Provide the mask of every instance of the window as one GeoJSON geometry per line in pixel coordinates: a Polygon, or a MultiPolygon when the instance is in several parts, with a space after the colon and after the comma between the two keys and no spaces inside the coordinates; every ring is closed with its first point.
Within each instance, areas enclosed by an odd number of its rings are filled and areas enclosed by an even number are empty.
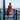
{"type": "Polygon", "coordinates": [[[3,0],[0,0],[0,20],[3,20],[3,0]]]}

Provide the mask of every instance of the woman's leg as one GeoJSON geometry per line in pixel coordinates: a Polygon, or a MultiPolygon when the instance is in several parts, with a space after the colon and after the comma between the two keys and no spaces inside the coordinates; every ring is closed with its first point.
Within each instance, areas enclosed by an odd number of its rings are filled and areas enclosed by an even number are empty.
{"type": "Polygon", "coordinates": [[[8,19],[9,20],[9,14],[7,15],[8,17],[7,16],[8,19]]]}

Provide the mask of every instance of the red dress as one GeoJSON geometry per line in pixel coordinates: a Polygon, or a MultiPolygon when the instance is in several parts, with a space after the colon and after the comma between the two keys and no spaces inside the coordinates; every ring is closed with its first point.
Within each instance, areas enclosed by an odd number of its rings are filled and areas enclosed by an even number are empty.
{"type": "Polygon", "coordinates": [[[11,10],[12,6],[9,6],[8,11],[8,17],[11,10]]]}

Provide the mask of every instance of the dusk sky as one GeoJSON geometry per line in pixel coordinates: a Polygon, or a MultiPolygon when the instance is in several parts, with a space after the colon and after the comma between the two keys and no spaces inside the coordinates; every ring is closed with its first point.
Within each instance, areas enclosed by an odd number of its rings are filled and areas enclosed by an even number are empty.
{"type": "MultiPolygon", "coordinates": [[[[12,8],[20,8],[20,0],[5,0],[5,7],[8,8],[9,1],[10,2],[12,3],[12,8]]],[[[3,0],[0,0],[0,8],[3,8],[3,0]]]]}

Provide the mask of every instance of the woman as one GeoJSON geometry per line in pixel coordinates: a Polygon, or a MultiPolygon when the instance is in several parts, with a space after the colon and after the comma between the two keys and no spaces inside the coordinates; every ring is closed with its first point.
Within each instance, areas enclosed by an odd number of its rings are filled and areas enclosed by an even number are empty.
{"type": "Polygon", "coordinates": [[[10,2],[9,4],[7,12],[7,15],[9,19],[9,15],[12,7],[10,2]]]}

